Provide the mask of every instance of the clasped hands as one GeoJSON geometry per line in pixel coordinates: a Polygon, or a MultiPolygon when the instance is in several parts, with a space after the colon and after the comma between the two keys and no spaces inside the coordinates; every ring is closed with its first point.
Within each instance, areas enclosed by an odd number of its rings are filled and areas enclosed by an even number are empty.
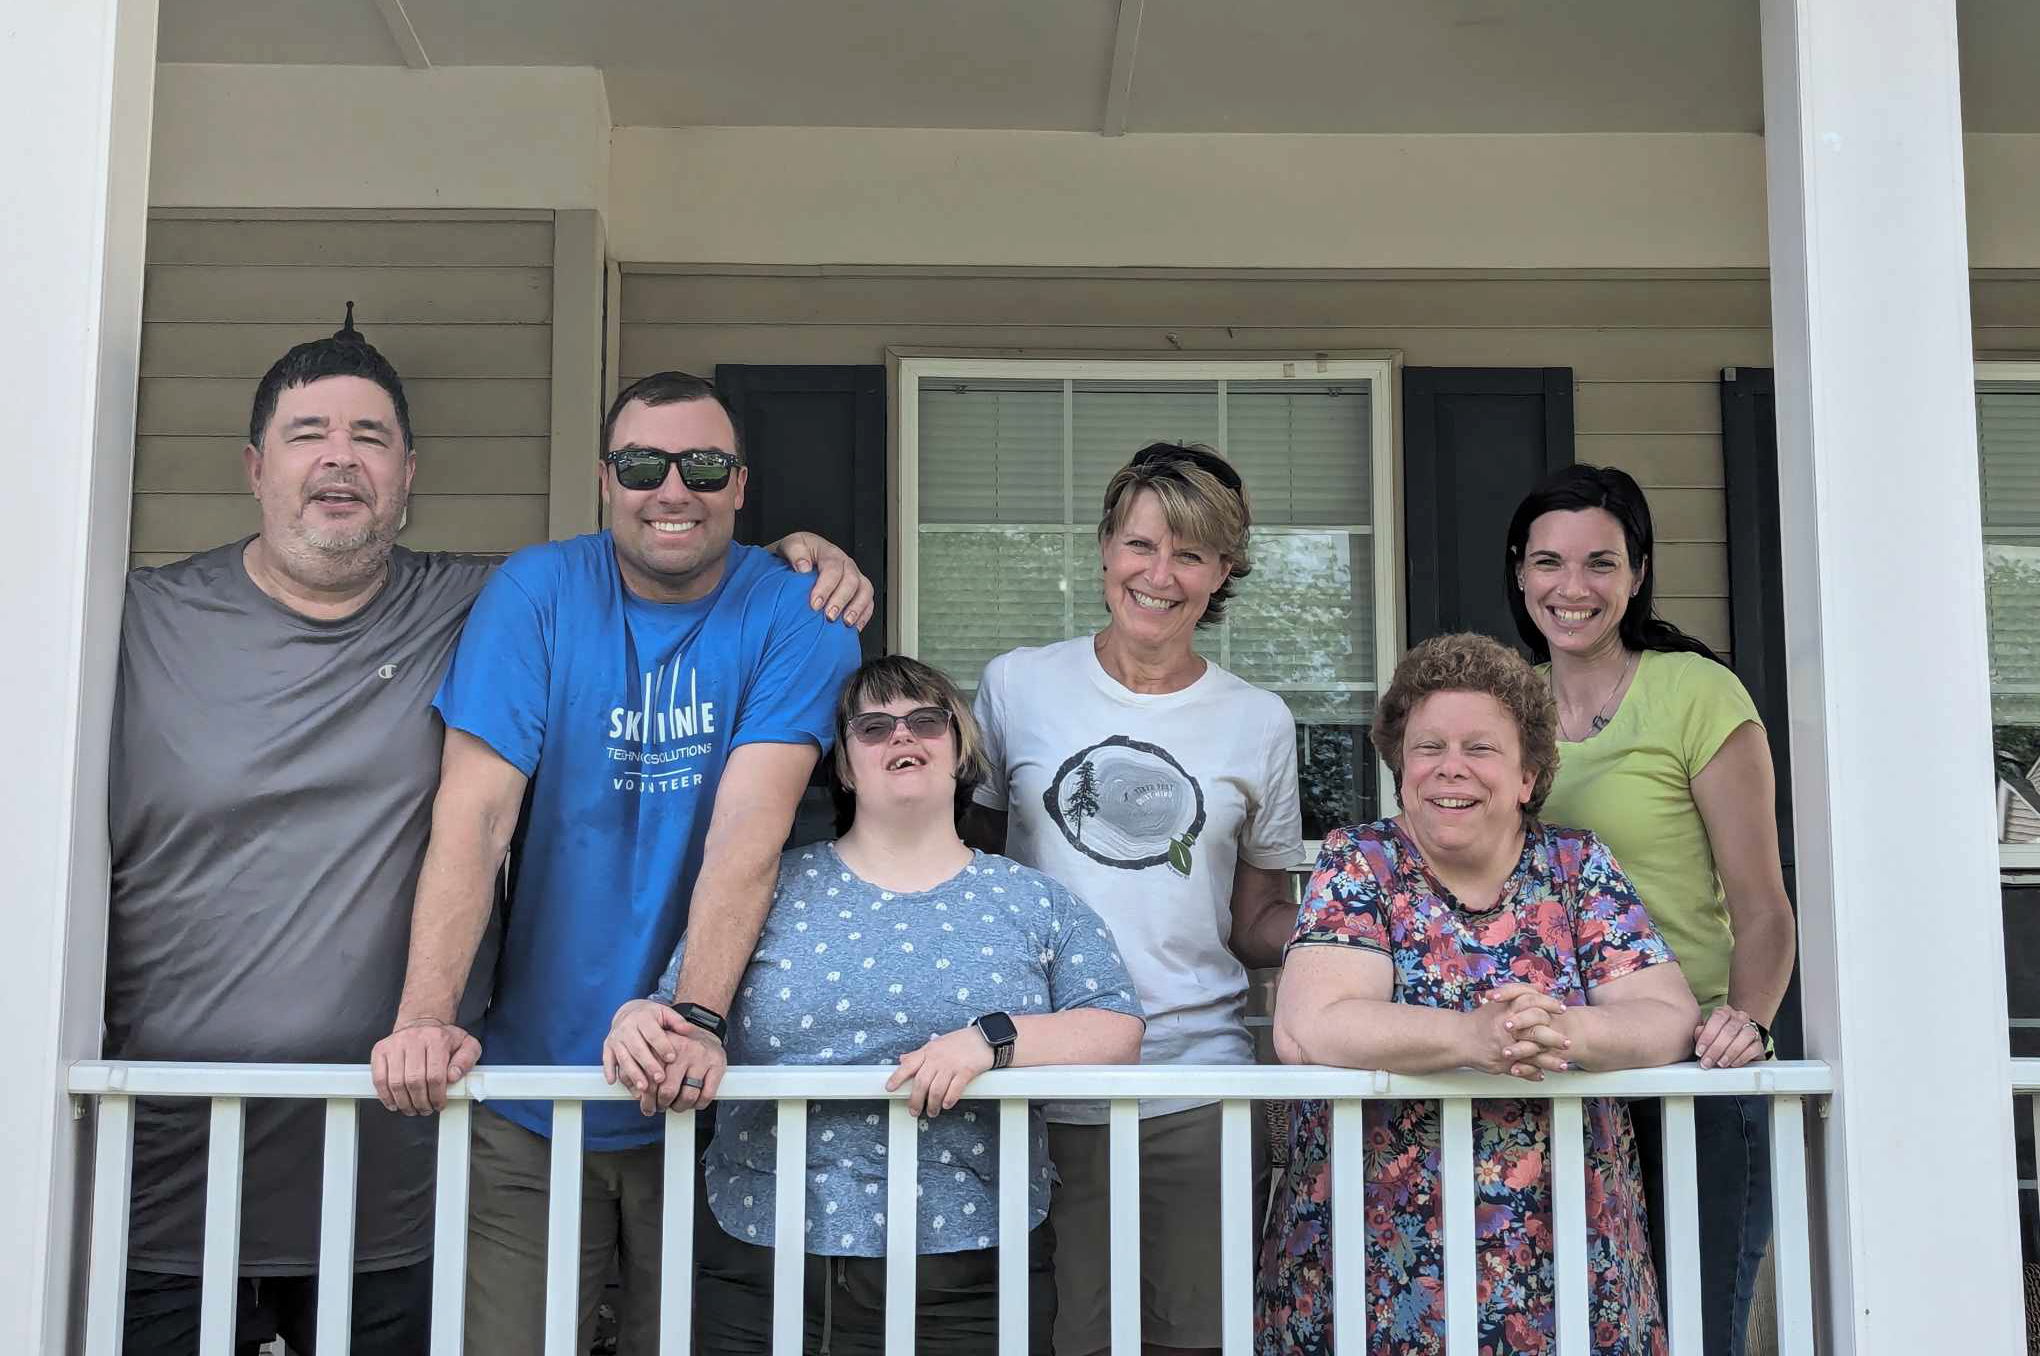
{"type": "Polygon", "coordinates": [[[1474,1066],[1485,1072],[1506,1075],[1534,1082],[1543,1081],[1545,1074],[1578,1067],[1569,1054],[1573,1045],[1575,1017],[1561,1000],[1521,981],[1502,985],[1486,995],[1482,1006],[1469,1014],[1478,1025],[1477,1048],[1481,1056],[1474,1066]]]}

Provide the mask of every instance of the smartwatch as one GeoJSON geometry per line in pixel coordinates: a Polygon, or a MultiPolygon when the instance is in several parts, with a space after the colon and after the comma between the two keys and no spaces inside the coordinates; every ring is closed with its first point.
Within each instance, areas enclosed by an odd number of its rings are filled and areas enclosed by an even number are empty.
{"type": "Polygon", "coordinates": [[[725,1017],[702,1005],[689,1001],[676,1001],[671,1006],[686,1021],[710,1033],[719,1041],[725,1041],[728,1025],[725,1017]]]}
{"type": "Polygon", "coordinates": [[[993,1050],[993,1070],[1008,1068],[1012,1064],[1017,1038],[1017,1028],[1011,1016],[1001,1010],[982,1014],[972,1022],[993,1050]]]}

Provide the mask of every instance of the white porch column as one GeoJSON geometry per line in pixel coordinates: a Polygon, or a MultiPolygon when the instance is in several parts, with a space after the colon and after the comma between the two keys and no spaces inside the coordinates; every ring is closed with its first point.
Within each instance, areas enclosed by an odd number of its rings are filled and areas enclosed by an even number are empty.
{"type": "Polygon", "coordinates": [[[2001,913],[1991,812],[1991,752],[1954,0],[1763,0],[1763,37],[1772,291],[1806,1030],[1810,1054],[1836,1066],[1839,1092],[1815,1133],[1822,1185],[1823,1349],[1837,1353],[2022,1352],[2001,913]]]}
{"type": "Polygon", "coordinates": [[[0,1033],[0,1257],[0,1351],[68,1351],[76,1339],[84,1222],[80,1151],[87,1123],[74,1121],[61,1086],[66,1062],[98,1053],[106,910],[106,757],[131,479],[157,0],[63,0],[8,6],[0,31],[0,218],[1,371],[7,384],[7,530],[0,534],[0,630],[8,652],[0,676],[0,1033]]]}

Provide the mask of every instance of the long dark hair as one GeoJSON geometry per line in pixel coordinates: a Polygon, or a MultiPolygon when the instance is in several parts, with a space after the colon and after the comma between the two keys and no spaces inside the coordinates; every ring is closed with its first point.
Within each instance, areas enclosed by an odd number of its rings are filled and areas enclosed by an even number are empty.
{"type": "Polygon", "coordinates": [[[1653,599],[1656,571],[1654,530],[1646,497],[1633,478],[1619,469],[1578,464],[1554,472],[1520,502],[1509,524],[1504,563],[1504,585],[1519,636],[1539,663],[1550,660],[1550,646],[1532,618],[1516,575],[1524,563],[1529,531],[1534,521],[1547,512],[1601,509],[1613,516],[1623,531],[1630,568],[1640,574],[1640,585],[1617,626],[1620,639],[1628,649],[1695,653],[1723,663],[1710,647],[1655,614],[1653,599]]]}

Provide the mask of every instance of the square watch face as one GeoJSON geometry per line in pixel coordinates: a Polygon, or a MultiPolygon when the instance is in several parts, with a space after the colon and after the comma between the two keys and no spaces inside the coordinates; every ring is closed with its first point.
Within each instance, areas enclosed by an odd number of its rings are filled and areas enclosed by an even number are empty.
{"type": "Polygon", "coordinates": [[[988,1042],[996,1046],[1015,1040],[1017,1036],[1017,1029],[1011,1017],[1001,1011],[986,1014],[978,1019],[978,1024],[988,1042]]]}

